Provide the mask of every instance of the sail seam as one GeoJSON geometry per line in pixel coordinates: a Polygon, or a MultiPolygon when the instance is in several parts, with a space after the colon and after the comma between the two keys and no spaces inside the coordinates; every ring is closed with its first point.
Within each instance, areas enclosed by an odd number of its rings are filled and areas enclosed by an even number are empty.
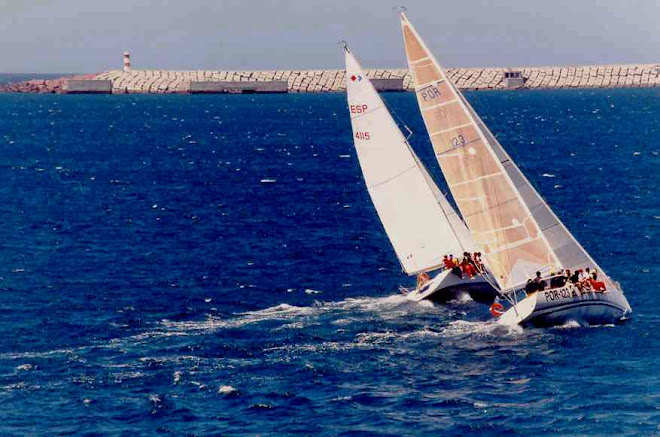
{"type": "MultiPolygon", "coordinates": [[[[489,253],[498,253],[521,246],[534,241],[542,240],[542,237],[537,237],[533,238],[529,237],[523,240],[519,240],[513,243],[507,244],[500,246],[496,246],[495,245],[496,249],[490,249],[489,253]]],[[[552,267],[547,267],[550,268],[552,267]]]]}
{"type": "MultiPolygon", "coordinates": [[[[523,228],[525,227],[524,222],[523,223],[515,224],[508,226],[504,226],[499,228],[495,228],[491,230],[485,231],[479,231],[480,234],[484,234],[495,233],[499,231],[501,231],[518,228],[523,228]]],[[[529,220],[529,218],[526,220],[525,221],[529,220]]]]}
{"type": "MultiPolygon", "coordinates": [[[[462,145],[457,147],[453,147],[449,149],[445,150],[441,152],[437,152],[434,154],[438,157],[439,157],[448,153],[464,147],[480,140],[480,138],[476,138],[478,139],[471,140],[462,145]]],[[[456,155],[459,156],[461,155],[456,155]]]]}
{"type": "Polygon", "coordinates": [[[480,176],[476,178],[455,183],[456,184],[449,185],[450,188],[458,186],[463,185],[485,179],[502,175],[499,173],[494,173],[492,174],[491,174],[480,176]]]}
{"type": "Polygon", "coordinates": [[[423,112],[429,110],[444,106],[446,105],[458,101],[455,98],[448,101],[430,106],[427,107],[422,109],[423,112]]]}
{"type": "Polygon", "coordinates": [[[447,80],[448,79],[441,79],[439,80],[433,80],[419,85],[415,88],[416,92],[428,87],[435,85],[437,86],[438,85],[447,80]]]}
{"type": "Polygon", "coordinates": [[[429,59],[428,57],[424,57],[417,60],[413,61],[410,62],[411,65],[420,63],[429,59]]]}
{"type": "MultiPolygon", "coordinates": [[[[468,215],[466,215],[466,219],[467,221],[467,217],[471,217],[475,215],[480,214],[485,212],[496,208],[500,205],[505,205],[508,203],[513,202],[518,200],[515,197],[510,199],[503,202],[496,204],[498,205],[488,207],[480,210],[468,215]]],[[[470,200],[475,199],[479,199],[483,197],[484,196],[478,196],[480,197],[472,198],[459,198],[462,199],[466,199],[470,200]]],[[[482,233],[485,231],[481,231],[482,233]]]]}
{"type": "Polygon", "coordinates": [[[391,177],[387,179],[376,184],[375,184],[368,186],[368,190],[369,189],[375,188],[394,180],[413,169],[418,167],[415,165],[412,166],[391,177]]]}
{"type": "Polygon", "coordinates": [[[431,136],[433,136],[438,135],[444,133],[463,128],[473,125],[474,123],[471,122],[469,123],[457,126],[451,128],[438,131],[428,134],[431,136]]]}

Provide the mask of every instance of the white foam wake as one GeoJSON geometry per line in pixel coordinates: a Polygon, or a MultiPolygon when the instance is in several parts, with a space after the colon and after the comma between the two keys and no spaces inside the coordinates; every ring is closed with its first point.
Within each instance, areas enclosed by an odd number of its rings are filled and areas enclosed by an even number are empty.
{"type": "Polygon", "coordinates": [[[305,322],[314,323],[317,318],[329,314],[336,314],[338,318],[337,324],[349,324],[351,320],[343,313],[355,311],[358,315],[366,313],[375,313],[385,320],[389,320],[406,315],[413,311],[418,311],[422,308],[434,308],[430,302],[412,302],[399,294],[380,298],[365,297],[361,298],[350,298],[336,302],[318,302],[311,306],[296,306],[284,303],[260,310],[240,313],[225,317],[210,314],[205,320],[197,321],[181,321],[161,320],[161,326],[171,335],[186,335],[186,332],[195,331],[212,331],[223,329],[239,328],[251,324],[275,321],[283,321],[287,327],[297,329],[305,326],[305,322]]]}
{"type": "Polygon", "coordinates": [[[498,323],[494,320],[482,322],[478,321],[477,322],[461,320],[451,321],[441,332],[442,337],[454,338],[458,337],[475,335],[482,336],[504,337],[521,335],[525,331],[518,325],[507,325],[498,323]]]}

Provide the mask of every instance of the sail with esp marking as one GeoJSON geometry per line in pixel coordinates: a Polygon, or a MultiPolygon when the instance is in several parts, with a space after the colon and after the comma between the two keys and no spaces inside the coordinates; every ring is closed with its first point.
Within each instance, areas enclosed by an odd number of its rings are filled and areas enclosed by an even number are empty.
{"type": "Polygon", "coordinates": [[[347,94],[355,147],[368,191],[390,241],[405,272],[410,275],[439,268],[443,263],[443,256],[449,254],[460,254],[473,248],[474,244],[466,227],[441,193],[399,129],[377,92],[350,51],[345,48],[347,94]]]}

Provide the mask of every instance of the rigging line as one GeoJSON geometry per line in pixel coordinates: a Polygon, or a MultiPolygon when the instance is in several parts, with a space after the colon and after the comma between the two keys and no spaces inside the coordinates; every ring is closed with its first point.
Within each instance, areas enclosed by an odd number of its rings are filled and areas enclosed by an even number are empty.
{"type": "Polygon", "coordinates": [[[514,302],[515,294],[513,299],[511,298],[508,293],[499,289],[496,282],[491,278],[490,273],[486,273],[482,275],[486,280],[495,290],[498,295],[511,304],[515,311],[518,315],[516,308],[517,300],[516,298],[514,302]]]}
{"type": "Polygon", "coordinates": [[[406,141],[411,137],[413,136],[413,132],[408,126],[405,122],[398,114],[385,100],[385,99],[381,97],[380,99],[385,107],[390,113],[394,115],[394,116],[403,127],[407,130],[408,134],[406,137],[406,141]]]}
{"type": "Polygon", "coordinates": [[[482,259],[482,263],[484,266],[483,270],[480,273],[481,275],[486,281],[495,291],[499,296],[511,304],[517,315],[516,303],[507,293],[501,290],[492,276],[489,270],[485,268],[487,266],[482,259]]]}

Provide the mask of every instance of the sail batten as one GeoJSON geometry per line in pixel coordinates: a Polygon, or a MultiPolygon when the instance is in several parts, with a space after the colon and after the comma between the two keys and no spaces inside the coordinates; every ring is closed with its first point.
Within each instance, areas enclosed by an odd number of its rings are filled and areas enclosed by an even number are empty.
{"type": "Polygon", "coordinates": [[[537,271],[546,273],[562,266],[530,209],[522,198],[514,181],[508,172],[461,94],[454,86],[405,16],[401,14],[403,35],[410,70],[418,102],[435,154],[459,209],[477,244],[483,248],[484,256],[488,262],[500,287],[506,289],[517,288],[537,271]]]}
{"type": "Polygon", "coordinates": [[[351,53],[346,49],[347,94],[355,147],[368,191],[388,237],[405,272],[410,275],[443,267],[443,257],[448,254],[459,253],[474,246],[468,230],[441,193],[399,129],[377,92],[351,53]]]}

